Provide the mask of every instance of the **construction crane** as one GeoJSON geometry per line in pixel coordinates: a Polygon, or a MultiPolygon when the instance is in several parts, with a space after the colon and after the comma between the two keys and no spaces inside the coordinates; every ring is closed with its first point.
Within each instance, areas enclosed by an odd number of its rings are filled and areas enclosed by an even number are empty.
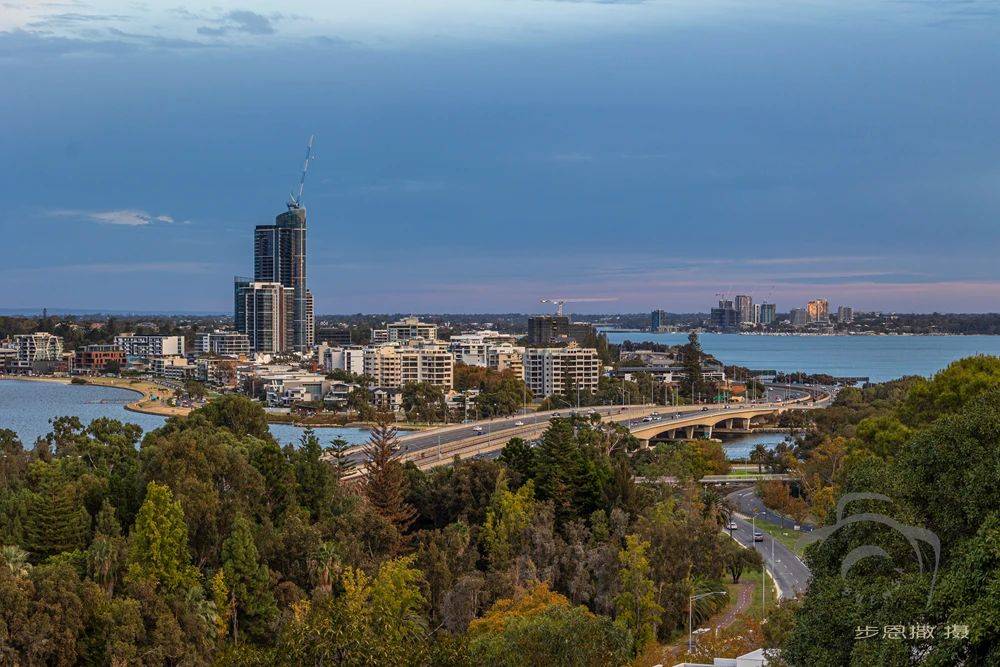
{"type": "Polygon", "coordinates": [[[578,298],[542,298],[539,303],[548,303],[556,306],[556,316],[563,316],[564,312],[564,304],[569,303],[594,302],[603,302],[616,301],[618,297],[582,297],[578,298]]]}
{"type": "Polygon", "coordinates": [[[315,135],[311,135],[308,142],[307,151],[301,173],[300,182],[297,193],[291,193],[289,201],[287,205],[289,209],[297,209],[301,208],[302,197],[304,188],[304,184],[309,164],[313,158],[312,151],[315,135]]]}

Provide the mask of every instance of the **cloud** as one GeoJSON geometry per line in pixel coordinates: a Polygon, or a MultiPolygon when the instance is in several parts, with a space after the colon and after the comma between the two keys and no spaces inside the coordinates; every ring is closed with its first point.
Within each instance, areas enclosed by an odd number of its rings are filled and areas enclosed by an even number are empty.
{"type": "Polygon", "coordinates": [[[240,33],[254,35],[270,35],[277,32],[273,22],[283,18],[281,14],[274,14],[269,17],[249,10],[232,10],[215,21],[219,27],[203,26],[197,28],[198,34],[209,36],[221,36],[231,33],[240,33]]]}
{"type": "Polygon", "coordinates": [[[56,217],[74,218],[104,224],[135,227],[150,225],[154,223],[174,223],[175,219],[169,215],[162,214],[154,215],[140,209],[122,209],[103,211],[88,211],[65,209],[49,211],[49,215],[56,217]]]}

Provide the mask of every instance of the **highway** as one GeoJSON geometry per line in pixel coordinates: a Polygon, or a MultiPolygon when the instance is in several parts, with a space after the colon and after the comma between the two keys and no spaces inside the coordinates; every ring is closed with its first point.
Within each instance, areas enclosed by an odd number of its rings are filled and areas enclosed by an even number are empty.
{"type": "Polygon", "coordinates": [[[741,515],[735,516],[734,521],[738,527],[732,536],[745,546],[758,550],[764,559],[765,566],[777,582],[780,598],[788,598],[797,596],[805,592],[808,587],[811,574],[805,564],[788,548],[764,531],[764,541],[754,543],[752,537],[752,525],[749,519],[755,508],[762,507],[752,488],[732,492],[726,496],[741,515]]]}

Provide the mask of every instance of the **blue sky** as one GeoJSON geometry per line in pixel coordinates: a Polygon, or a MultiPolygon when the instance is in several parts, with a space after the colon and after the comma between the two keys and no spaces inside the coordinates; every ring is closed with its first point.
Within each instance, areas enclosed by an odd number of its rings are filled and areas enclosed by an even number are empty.
{"type": "Polygon", "coordinates": [[[250,271],[252,226],[274,219],[297,180],[307,137],[318,137],[304,199],[309,212],[310,279],[319,312],[540,311],[539,297],[606,297],[615,301],[580,304],[575,311],[707,310],[718,292],[746,292],[789,309],[817,296],[858,308],[892,311],[996,311],[1000,288],[996,257],[1000,239],[1000,101],[997,3],[984,1],[796,2],[496,0],[395,0],[187,4],[144,2],[0,2],[0,307],[229,311],[232,275],[250,271]]]}

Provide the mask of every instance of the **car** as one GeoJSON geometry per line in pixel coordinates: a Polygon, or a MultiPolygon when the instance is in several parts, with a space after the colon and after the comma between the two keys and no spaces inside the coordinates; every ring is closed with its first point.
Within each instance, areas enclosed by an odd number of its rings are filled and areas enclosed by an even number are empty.
{"type": "Polygon", "coordinates": [[[763,542],[764,540],[764,535],[762,532],[754,530],[753,537],[754,542],[763,542]]]}
{"type": "Polygon", "coordinates": [[[484,429],[482,428],[484,427],[480,426],[476,425],[478,426],[474,426],[472,430],[477,433],[482,433],[484,429]]]}
{"type": "Polygon", "coordinates": [[[642,419],[642,422],[648,423],[653,421],[652,417],[647,416],[642,419]]]}
{"type": "Polygon", "coordinates": [[[709,411],[709,407],[705,406],[704,408],[703,406],[701,410],[702,412],[709,411]]]}
{"type": "Polygon", "coordinates": [[[556,418],[560,417],[560,412],[556,411],[558,412],[554,412],[552,416],[556,418]]]}
{"type": "Polygon", "coordinates": [[[734,531],[738,529],[738,524],[734,521],[730,521],[727,526],[727,530],[734,531]]]}
{"type": "Polygon", "coordinates": [[[515,422],[514,425],[520,427],[520,426],[524,426],[524,422],[519,420],[515,422]]]}

